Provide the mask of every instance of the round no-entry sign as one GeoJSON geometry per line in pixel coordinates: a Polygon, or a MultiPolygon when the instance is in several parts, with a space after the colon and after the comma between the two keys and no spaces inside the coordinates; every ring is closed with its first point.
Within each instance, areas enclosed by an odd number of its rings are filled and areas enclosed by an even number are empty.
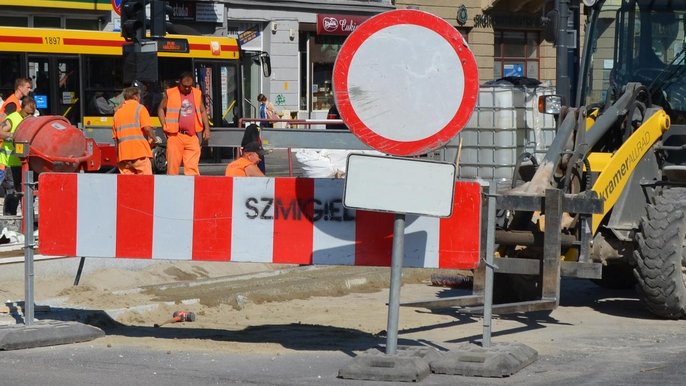
{"type": "Polygon", "coordinates": [[[475,59],[461,35],[455,28],[442,19],[425,12],[413,10],[395,10],[378,15],[362,23],[347,39],[341,48],[334,67],[333,79],[336,103],[341,117],[354,134],[366,144],[384,153],[401,156],[418,155],[441,147],[460,131],[468,121],[476,103],[478,88],[478,74],[475,59]]]}

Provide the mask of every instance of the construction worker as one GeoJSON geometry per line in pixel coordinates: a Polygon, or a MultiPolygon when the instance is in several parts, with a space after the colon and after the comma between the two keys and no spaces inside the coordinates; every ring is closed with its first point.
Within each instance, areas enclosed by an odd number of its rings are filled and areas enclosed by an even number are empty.
{"type": "Polygon", "coordinates": [[[208,140],[210,136],[208,116],[202,101],[201,91],[195,87],[192,73],[184,72],[180,77],[178,86],[167,89],[158,107],[158,116],[167,137],[167,146],[166,150],[168,175],[178,175],[181,164],[183,164],[185,175],[199,175],[200,143],[197,136],[201,132],[203,141],[208,140]]]}
{"type": "Polygon", "coordinates": [[[260,161],[260,156],[264,155],[264,151],[261,145],[257,141],[246,144],[243,148],[243,151],[241,156],[232,162],[228,164],[225,172],[225,176],[238,177],[244,177],[253,176],[260,177],[265,176],[257,165],[260,161]]]}
{"type": "Polygon", "coordinates": [[[4,101],[0,107],[0,121],[4,120],[6,116],[21,109],[20,101],[23,97],[28,96],[31,91],[32,87],[32,83],[30,79],[26,78],[17,78],[15,81],[15,91],[4,101]]]}
{"type": "Polygon", "coordinates": [[[21,191],[22,178],[21,161],[14,153],[14,144],[13,140],[14,134],[18,126],[27,116],[31,116],[35,113],[36,107],[34,99],[28,96],[23,96],[18,103],[21,103],[21,109],[8,114],[6,118],[0,126],[0,137],[3,141],[0,147],[0,165],[3,167],[0,173],[2,180],[2,185],[5,190],[5,197],[3,209],[3,214],[16,216],[19,202],[19,195],[17,192],[17,188],[21,191]]]}
{"type": "Polygon", "coordinates": [[[130,87],[123,90],[124,102],[114,115],[113,136],[117,150],[117,166],[121,174],[137,174],[152,175],[152,170],[151,160],[152,154],[151,148],[156,144],[149,112],[140,102],[140,89],[136,87],[130,87]]]}

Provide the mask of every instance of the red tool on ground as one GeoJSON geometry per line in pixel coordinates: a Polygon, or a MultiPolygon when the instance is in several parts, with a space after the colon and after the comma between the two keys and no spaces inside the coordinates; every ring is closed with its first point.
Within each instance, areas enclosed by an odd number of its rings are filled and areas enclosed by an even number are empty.
{"type": "Polygon", "coordinates": [[[162,323],[158,324],[154,324],[154,328],[158,328],[166,324],[180,322],[191,322],[195,321],[196,317],[193,312],[185,311],[174,311],[172,318],[162,323]]]}

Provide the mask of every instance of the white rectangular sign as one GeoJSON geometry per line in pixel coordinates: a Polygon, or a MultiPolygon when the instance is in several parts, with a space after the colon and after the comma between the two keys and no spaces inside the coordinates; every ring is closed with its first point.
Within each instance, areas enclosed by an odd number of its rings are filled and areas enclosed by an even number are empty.
{"type": "Polygon", "coordinates": [[[425,215],[439,217],[449,217],[452,213],[455,182],[455,164],[448,163],[391,157],[356,154],[350,154],[347,159],[346,180],[344,194],[344,203],[345,207],[375,211],[425,215]]]}

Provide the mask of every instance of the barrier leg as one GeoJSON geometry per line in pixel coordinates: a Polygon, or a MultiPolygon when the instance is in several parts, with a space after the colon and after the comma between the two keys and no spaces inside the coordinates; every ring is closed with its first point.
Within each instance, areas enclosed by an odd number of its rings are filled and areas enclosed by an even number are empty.
{"type": "Polygon", "coordinates": [[[33,249],[35,245],[33,238],[34,231],[33,228],[33,190],[34,186],[33,179],[33,172],[29,170],[24,173],[24,203],[23,203],[25,239],[24,244],[25,270],[25,289],[24,312],[24,322],[26,326],[30,326],[34,324],[34,260],[33,249]]]}
{"type": "Polygon", "coordinates": [[[364,380],[418,382],[430,374],[429,360],[439,357],[437,350],[427,347],[404,348],[399,351],[397,346],[401,280],[402,266],[404,255],[405,214],[395,214],[394,226],[390,283],[389,294],[388,315],[386,349],[385,355],[378,350],[372,349],[358,356],[347,366],[339,370],[338,376],[342,378],[364,380]]]}
{"type": "Polygon", "coordinates": [[[82,272],[85,260],[85,257],[81,257],[80,260],[77,271],[74,281],[73,285],[76,286],[78,286],[82,272]]]}
{"type": "Polygon", "coordinates": [[[491,342],[492,306],[493,302],[494,268],[493,264],[494,260],[495,246],[495,227],[496,205],[496,184],[490,183],[488,191],[487,223],[486,266],[485,277],[484,300],[483,329],[483,338],[482,343],[483,347],[491,347],[491,342]]]}
{"type": "Polygon", "coordinates": [[[439,359],[430,362],[431,372],[443,374],[489,377],[506,377],[514,374],[538,359],[537,351],[521,343],[491,343],[492,302],[494,278],[495,228],[496,200],[496,185],[490,182],[488,191],[487,224],[487,230],[486,261],[484,285],[483,333],[481,345],[469,343],[463,344],[445,354],[439,359]]]}
{"type": "Polygon", "coordinates": [[[397,348],[398,329],[399,319],[399,302],[401,285],[402,267],[402,262],[404,254],[404,240],[405,218],[404,214],[395,214],[394,227],[390,284],[389,295],[387,331],[386,355],[395,355],[397,348]]]}
{"type": "Polygon", "coordinates": [[[23,211],[24,215],[23,220],[25,236],[24,248],[25,266],[25,295],[23,312],[24,316],[24,324],[15,326],[0,326],[0,351],[39,347],[88,341],[105,335],[100,328],[77,322],[53,320],[44,320],[34,323],[34,272],[33,249],[35,245],[33,236],[34,232],[33,198],[35,185],[32,171],[28,170],[23,173],[24,196],[23,211]]]}

